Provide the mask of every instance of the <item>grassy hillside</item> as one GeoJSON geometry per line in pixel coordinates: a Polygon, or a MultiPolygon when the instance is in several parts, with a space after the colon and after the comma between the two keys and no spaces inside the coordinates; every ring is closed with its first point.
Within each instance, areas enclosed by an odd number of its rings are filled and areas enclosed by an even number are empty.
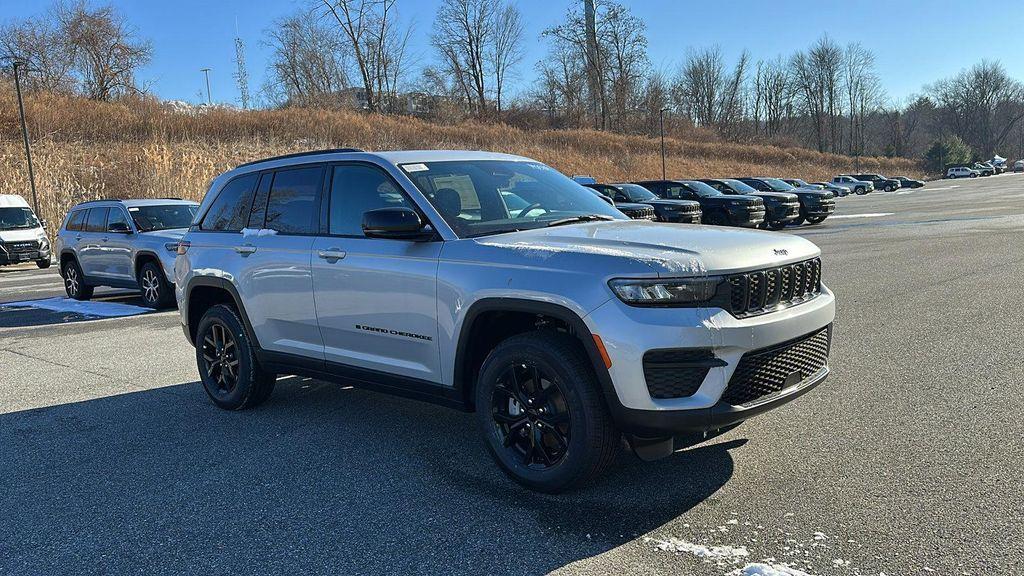
{"type": "MultiPolygon", "coordinates": [[[[40,201],[40,216],[56,223],[74,202],[101,197],[151,197],[170,196],[199,199],[213,176],[244,161],[301,150],[350,146],[371,150],[406,149],[479,149],[520,154],[540,160],[567,174],[587,174],[610,181],[661,177],[660,145],[657,139],[584,130],[553,130],[527,131],[507,126],[468,122],[457,125],[439,125],[404,117],[370,116],[352,112],[294,109],[270,111],[212,110],[200,113],[176,110],[154,101],[103,103],[46,94],[30,96],[26,101],[40,201]]],[[[855,168],[853,158],[802,149],[667,138],[668,176],[682,178],[749,175],[776,175],[818,180],[855,168]]],[[[30,194],[13,91],[0,86],[0,193],[30,194]]],[[[920,175],[918,164],[905,159],[861,158],[861,170],[920,175]]]]}

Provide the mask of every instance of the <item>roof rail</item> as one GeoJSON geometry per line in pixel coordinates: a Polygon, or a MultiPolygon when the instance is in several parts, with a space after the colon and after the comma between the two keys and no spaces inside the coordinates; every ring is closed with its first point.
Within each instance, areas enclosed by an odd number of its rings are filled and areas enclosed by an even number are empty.
{"type": "Polygon", "coordinates": [[[83,201],[74,205],[77,206],[91,203],[106,202],[119,202],[124,200],[120,198],[100,198],[102,199],[96,199],[83,201]]]}
{"type": "Polygon", "coordinates": [[[327,154],[355,152],[364,152],[364,150],[356,148],[339,148],[337,149],[330,149],[310,151],[294,153],[276,156],[253,161],[241,164],[237,167],[242,167],[270,161],[295,158],[306,156],[327,154]]]}

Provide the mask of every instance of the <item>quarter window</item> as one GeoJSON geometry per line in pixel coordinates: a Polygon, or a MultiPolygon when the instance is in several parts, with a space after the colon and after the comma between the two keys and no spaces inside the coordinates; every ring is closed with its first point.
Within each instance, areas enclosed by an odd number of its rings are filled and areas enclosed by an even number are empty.
{"type": "Polygon", "coordinates": [[[238,232],[246,225],[252,201],[252,195],[258,175],[254,173],[235,178],[225,185],[203,219],[199,229],[209,231],[219,231],[238,232]]]}
{"type": "Polygon", "coordinates": [[[82,231],[88,210],[79,210],[74,212],[73,212],[68,221],[66,229],[70,231],[82,231]]]}
{"type": "Polygon", "coordinates": [[[314,234],[317,228],[318,203],[317,199],[322,180],[323,170],[321,166],[278,171],[275,174],[267,205],[265,227],[286,234],[314,234]]]}
{"type": "Polygon", "coordinates": [[[371,210],[389,207],[401,207],[414,208],[405,196],[382,170],[368,165],[354,164],[334,167],[331,186],[329,228],[331,235],[363,236],[362,219],[364,213],[371,210]]]}

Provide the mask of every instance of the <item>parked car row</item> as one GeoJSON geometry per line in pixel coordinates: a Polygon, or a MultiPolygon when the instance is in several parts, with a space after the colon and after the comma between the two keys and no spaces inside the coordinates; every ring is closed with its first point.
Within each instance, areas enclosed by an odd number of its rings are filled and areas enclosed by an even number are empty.
{"type": "Polygon", "coordinates": [[[476,427],[495,462],[514,480],[536,491],[557,492],[574,487],[613,465],[623,441],[644,461],[663,457],[803,395],[827,378],[835,297],[822,283],[821,251],[804,237],[751,230],[676,224],[706,221],[750,227],[827,216],[835,207],[830,191],[797,190],[776,179],[660,180],[584,187],[539,162],[518,156],[466,151],[408,151],[373,153],[345,149],[295,154],[246,163],[215,178],[201,204],[177,200],[105,200],[78,204],[62,221],[54,248],[69,297],[87,299],[96,285],[139,286],[148,305],[161,305],[172,288],[184,334],[193,347],[201,383],[212,404],[228,410],[251,409],[270,398],[279,375],[301,375],[408,396],[476,413],[476,427]],[[646,206],[640,223],[608,204],[646,206]]]}
{"type": "Polygon", "coordinates": [[[668,222],[719,225],[780,230],[787,225],[812,224],[819,223],[835,210],[834,195],[830,192],[809,187],[796,188],[779,179],[762,178],[676,180],[648,180],[625,183],[598,183],[589,177],[577,176],[576,181],[597,192],[630,217],[668,222]],[[640,206],[650,206],[651,211],[641,211],[640,206]]]}

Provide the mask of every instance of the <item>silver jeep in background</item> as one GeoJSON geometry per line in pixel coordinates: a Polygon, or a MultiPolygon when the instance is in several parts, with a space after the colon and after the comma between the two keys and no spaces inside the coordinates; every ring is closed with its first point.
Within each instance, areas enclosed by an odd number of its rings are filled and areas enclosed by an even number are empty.
{"type": "Polygon", "coordinates": [[[198,203],[176,199],[147,199],[143,200],[100,200],[81,203],[72,208],[63,222],[56,239],[54,251],[57,255],[67,295],[78,300],[88,300],[96,287],[104,286],[140,290],[143,302],[152,308],[166,308],[174,305],[173,275],[175,255],[178,243],[190,224],[198,207],[198,203]]]}

